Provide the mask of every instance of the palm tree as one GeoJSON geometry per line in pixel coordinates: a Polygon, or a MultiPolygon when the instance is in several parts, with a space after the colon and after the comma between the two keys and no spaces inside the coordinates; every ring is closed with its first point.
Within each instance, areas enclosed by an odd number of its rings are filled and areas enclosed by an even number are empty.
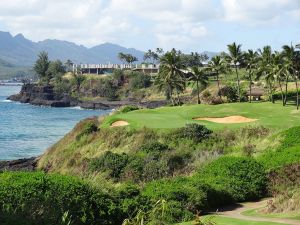
{"type": "Polygon", "coordinates": [[[283,82],[284,82],[289,75],[289,72],[287,68],[285,63],[283,61],[282,53],[281,55],[279,52],[274,52],[276,53],[272,54],[271,66],[273,73],[274,75],[275,73],[275,78],[279,85],[280,90],[281,94],[282,102],[283,106],[285,106],[285,96],[286,96],[283,90],[282,83],[283,82]]]}
{"type": "Polygon", "coordinates": [[[179,92],[183,91],[185,87],[185,78],[183,70],[185,67],[181,59],[181,54],[177,51],[174,49],[169,52],[165,53],[160,59],[160,70],[157,77],[156,82],[157,83],[160,90],[165,89],[166,93],[171,97],[169,98],[173,101],[172,102],[174,106],[173,94],[173,91],[176,90],[178,104],[180,103],[179,96],[179,92]]]}
{"type": "Polygon", "coordinates": [[[192,72],[188,74],[190,75],[189,80],[190,80],[196,83],[197,93],[197,103],[199,104],[201,103],[200,98],[200,83],[203,86],[207,86],[208,82],[208,78],[206,73],[204,69],[202,67],[201,69],[198,67],[192,67],[192,72]]]}
{"type": "Polygon", "coordinates": [[[220,90],[220,82],[219,75],[221,74],[225,74],[227,71],[227,64],[225,60],[219,55],[215,55],[217,56],[212,57],[211,61],[208,64],[208,68],[211,72],[215,73],[217,78],[218,94],[221,99],[220,90]]]}
{"type": "Polygon", "coordinates": [[[227,56],[228,62],[234,65],[236,74],[237,82],[238,99],[239,103],[241,101],[240,90],[240,82],[238,70],[238,66],[242,63],[243,59],[243,54],[241,50],[241,44],[238,44],[238,45],[234,42],[233,44],[229,45],[227,45],[229,53],[227,56]]]}
{"type": "Polygon", "coordinates": [[[249,87],[249,100],[251,104],[252,98],[252,81],[254,70],[256,69],[258,58],[258,53],[255,51],[249,49],[248,52],[247,52],[244,54],[246,63],[246,70],[248,71],[249,87]]]}
{"type": "Polygon", "coordinates": [[[296,100],[297,110],[299,109],[299,105],[298,80],[299,73],[297,69],[299,66],[299,54],[291,44],[291,46],[285,45],[281,48],[283,48],[282,54],[285,60],[285,62],[295,82],[296,88],[296,100]]]}
{"type": "Polygon", "coordinates": [[[276,80],[276,75],[275,75],[273,70],[272,69],[273,67],[271,63],[272,59],[272,50],[270,46],[264,46],[263,49],[258,49],[259,55],[259,60],[257,72],[257,78],[264,77],[265,80],[268,88],[269,90],[269,98],[274,104],[273,92],[274,94],[274,83],[276,80]]]}

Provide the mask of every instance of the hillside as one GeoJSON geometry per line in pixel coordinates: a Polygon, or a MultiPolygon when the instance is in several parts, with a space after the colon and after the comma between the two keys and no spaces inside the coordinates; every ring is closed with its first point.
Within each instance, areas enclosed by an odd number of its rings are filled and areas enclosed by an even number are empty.
{"type": "Polygon", "coordinates": [[[129,53],[134,55],[142,61],[144,52],[131,48],[127,48],[114,44],[110,43],[106,43],[95,46],[96,47],[88,48],[71,42],[59,40],[52,40],[48,39],[43,41],[35,42],[31,41],[27,39],[21,34],[14,36],[7,32],[0,32],[0,58],[10,63],[17,65],[28,66],[32,66],[36,59],[39,52],[42,51],[48,51],[50,59],[59,59],[63,61],[69,59],[75,63],[118,63],[120,62],[117,56],[119,52],[129,53]]]}

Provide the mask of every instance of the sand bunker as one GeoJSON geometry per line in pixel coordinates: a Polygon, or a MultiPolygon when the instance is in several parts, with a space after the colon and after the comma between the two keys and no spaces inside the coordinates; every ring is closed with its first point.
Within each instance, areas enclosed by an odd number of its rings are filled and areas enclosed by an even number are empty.
{"type": "Polygon", "coordinates": [[[247,117],[239,116],[227,116],[229,117],[217,118],[212,118],[208,117],[200,118],[194,118],[194,120],[203,120],[218,123],[230,124],[233,123],[242,123],[253,122],[257,120],[258,119],[245,118],[247,117]]]}
{"type": "Polygon", "coordinates": [[[116,121],[112,123],[110,127],[120,127],[129,125],[130,124],[126,121],[121,120],[117,121],[116,121]]]}

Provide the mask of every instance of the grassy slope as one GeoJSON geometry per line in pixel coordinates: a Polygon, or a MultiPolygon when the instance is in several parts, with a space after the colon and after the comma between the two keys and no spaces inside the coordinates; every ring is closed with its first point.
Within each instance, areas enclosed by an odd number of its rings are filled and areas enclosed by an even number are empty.
{"type": "Polygon", "coordinates": [[[241,214],[247,216],[259,217],[274,218],[284,218],[291,219],[300,220],[300,216],[299,213],[269,213],[271,214],[259,213],[258,210],[260,209],[251,209],[246,211],[245,211],[241,214]]]}
{"type": "MultiPolygon", "coordinates": [[[[212,221],[216,222],[217,225],[285,225],[281,223],[266,222],[250,221],[249,221],[237,219],[224,217],[220,216],[215,216],[211,218],[214,220],[212,221]]],[[[182,223],[178,225],[193,225],[193,222],[185,222],[187,223],[182,223]]]]}
{"type": "MultiPolygon", "coordinates": [[[[132,127],[137,128],[143,127],[156,128],[171,128],[182,127],[187,123],[196,122],[191,118],[200,117],[222,117],[226,116],[239,115],[251,118],[258,119],[257,121],[250,124],[257,125],[261,125],[272,128],[282,130],[294,126],[300,126],[300,111],[297,111],[295,107],[291,106],[282,107],[280,103],[273,104],[271,103],[230,103],[232,104],[210,105],[196,105],[173,107],[164,107],[156,109],[145,109],[131,112],[124,114],[117,114],[106,118],[103,126],[108,126],[113,122],[117,120],[125,120],[129,122],[132,127]]],[[[238,128],[242,126],[249,125],[248,123],[236,124],[221,124],[205,121],[195,121],[199,123],[206,125],[209,129],[218,130],[222,129],[226,127],[231,128],[238,128]]]]}

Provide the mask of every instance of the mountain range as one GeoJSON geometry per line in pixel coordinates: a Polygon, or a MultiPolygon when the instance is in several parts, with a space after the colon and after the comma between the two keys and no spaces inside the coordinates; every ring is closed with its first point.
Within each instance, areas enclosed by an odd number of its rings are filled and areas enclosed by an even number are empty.
{"type": "MultiPolygon", "coordinates": [[[[90,48],[70,42],[61,40],[47,39],[43,41],[34,42],[26,38],[21,34],[14,36],[7,32],[0,31],[0,79],[12,77],[21,77],[32,73],[30,70],[37,58],[39,52],[44,51],[48,52],[50,60],[59,59],[64,62],[68,60],[68,59],[75,63],[120,63],[118,57],[118,53],[121,52],[134,55],[138,58],[141,63],[143,59],[144,52],[133,48],[126,48],[116,44],[108,43],[101,44],[90,48]]],[[[212,52],[204,52],[210,57],[216,54],[212,52]]]]}
{"type": "Polygon", "coordinates": [[[8,63],[15,65],[22,66],[32,66],[36,59],[39,52],[44,51],[48,52],[50,59],[58,59],[65,61],[69,59],[75,63],[118,63],[120,62],[117,56],[119,52],[129,53],[135,56],[141,61],[145,52],[137,50],[133,48],[126,48],[115,44],[107,43],[101,44],[94,47],[90,48],[70,42],[66,41],[56,40],[52,40],[48,39],[43,41],[35,42],[27,39],[21,34],[13,36],[8,32],[0,32],[0,58],[8,63]]]}

